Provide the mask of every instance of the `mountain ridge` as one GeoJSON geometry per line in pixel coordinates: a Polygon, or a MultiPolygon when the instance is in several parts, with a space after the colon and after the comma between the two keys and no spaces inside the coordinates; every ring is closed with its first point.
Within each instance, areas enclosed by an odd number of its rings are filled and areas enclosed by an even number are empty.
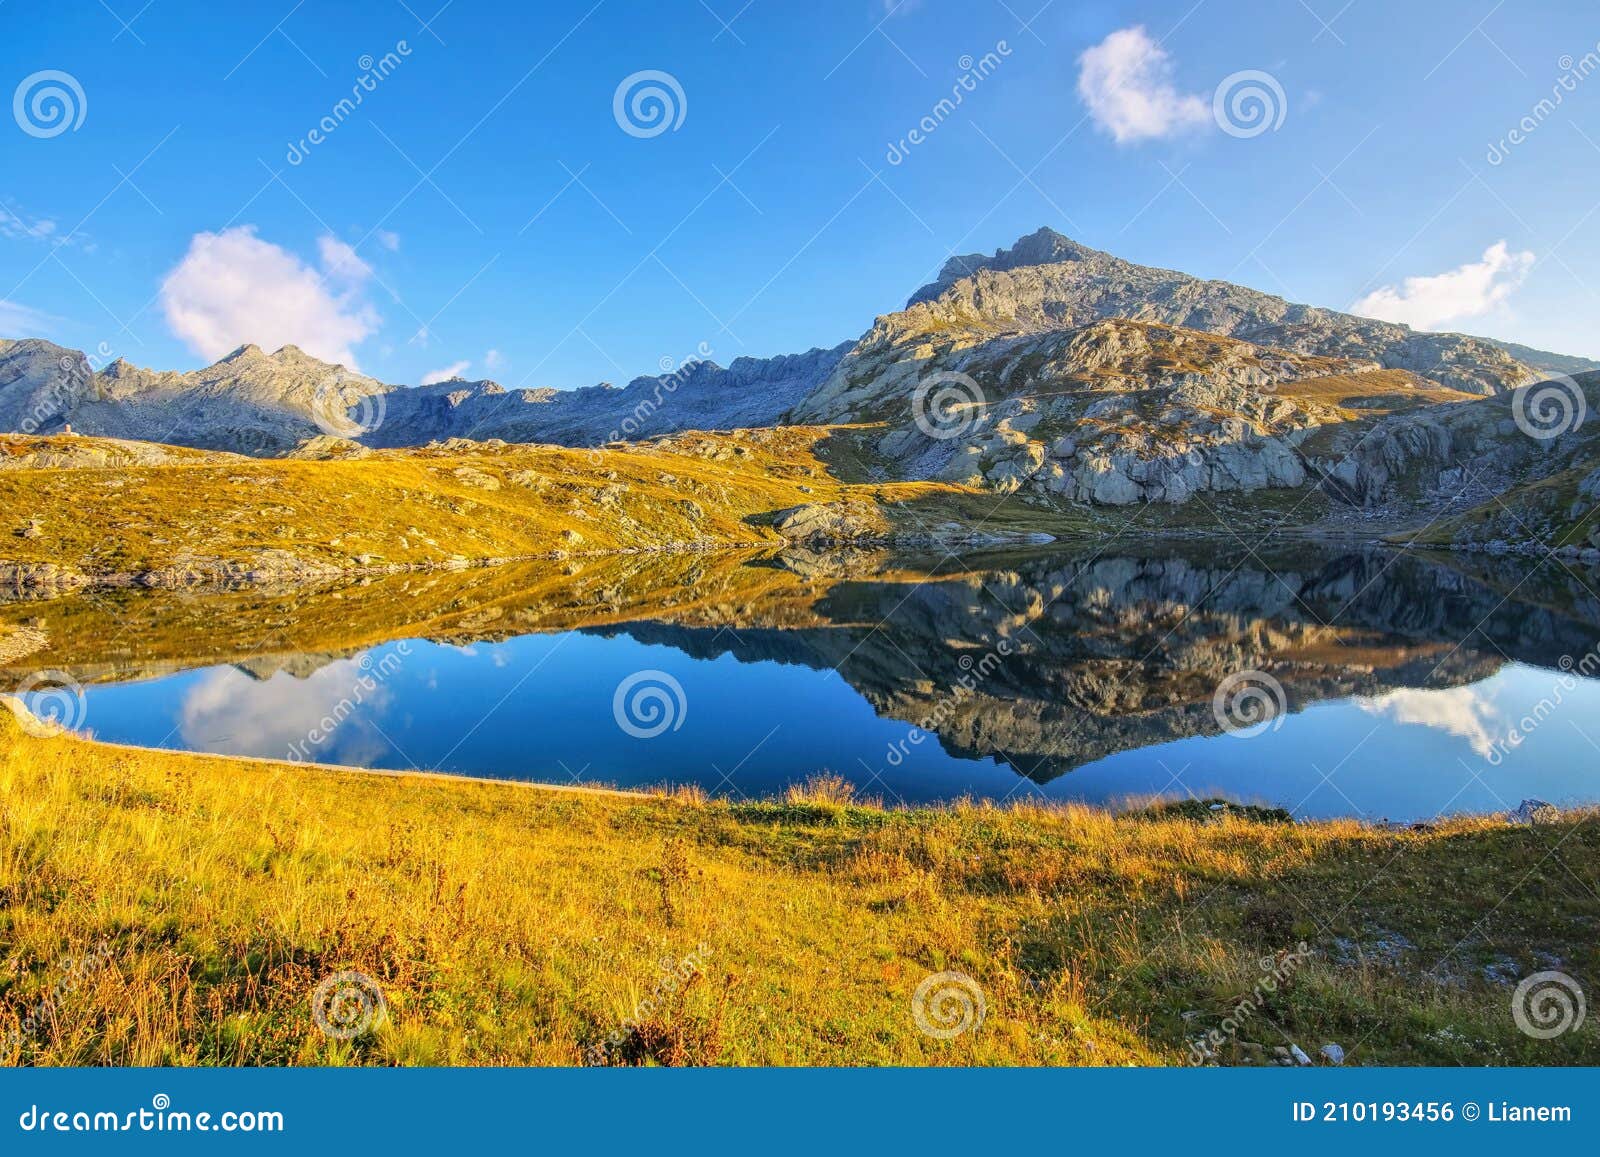
{"type": "Polygon", "coordinates": [[[855,341],[772,358],[736,358],[727,368],[698,356],[618,386],[509,389],[489,379],[400,387],[316,360],[292,345],[272,352],[246,343],[210,366],[186,373],[142,369],[120,360],[96,372],[83,354],[38,339],[0,340],[0,430],[81,433],[270,457],[426,446],[461,439],[595,448],[693,431],[815,426],[839,428],[836,470],[842,480],[932,482],[1011,495],[1046,506],[1168,504],[1259,492],[1314,495],[1313,512],[1335,506],[1393,514],[1441,509],[1464,454],[1486,465],[1496,483],[1510,488],[1600,461],[1588,439],[1566,436],[1545,459],[1494,402],[1553,373],[1582,372],[1600,363],[1464,334],[1434,333],[1294,302],[1250,288],[1132,263],[1043,228],[992,254],[952,255],[902,310],[882,315],[855,341]]]}

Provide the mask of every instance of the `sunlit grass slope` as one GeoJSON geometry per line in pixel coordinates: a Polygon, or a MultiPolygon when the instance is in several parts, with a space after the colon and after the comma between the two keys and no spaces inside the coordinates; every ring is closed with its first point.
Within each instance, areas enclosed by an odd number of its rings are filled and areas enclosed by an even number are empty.
{"type": "Polygon", "coordinates": [[[680,796],[627,796],[416,776],[388,776],[112,748],[72,737],[33,737],[0,709],[0,1062],[40,1064],[581,1064],[1181,1064],[1191,1041],[1234,1021],[1216,1052],[1225,1063],[1271,1060],[1275,1048],[1342,1045],[1350,1063],[1544,1064],[1600,1061],[1594,1025],[1545,1041],[1518,1031],[1505,978],[1557,965],[1578,979],[1600,976],[1596,928],[1600,829],[1580,816],[1529,827],[1466,819],[1407,833],[1197,806],[1130,816],[1032,806],[896,811],[852,804],[842,784],[823,781],[780,802],[733,804],[680,796]],[[327,1036],[312,1019],[312,993],[323,979],[350,970],[376,981],[388,1011],[350,1041],[327,1036]],[[922,1005],[926,1023],[970,1027],[947,1040],[921,1030],[912,1004],[920,986],[935,973],[963,973],[983,996],[982,1023],[956,999],[922,1005]]]}

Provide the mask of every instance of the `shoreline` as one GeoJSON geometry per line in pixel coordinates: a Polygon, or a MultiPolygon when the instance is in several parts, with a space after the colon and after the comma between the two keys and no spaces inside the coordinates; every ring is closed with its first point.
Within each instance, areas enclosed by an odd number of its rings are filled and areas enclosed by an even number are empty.
{"type": "MultiPolygon", "coordinates": [[[[31,732],[24,726],[24,733],[36,741],[67,740],[101,749],[145,755],[240,763],[288,772],[304,769],[341,775],[481,786],[503,786],[591,797],[673,801],[679,790],[704,791],[696,785],[662,783],[660,790],[571,784],[463,772],[458,773],[417,768],[394,769],[154,746],[108,740],[58,728],[48,735],[31,732]]],[[[1500,822],[1512,825],[1531,824],[1533,812],[1546,809],[1564,817],[1599,808],[1600,804],[1557,806],[1538,799],[1525,799],[1519,808],[1498,811],[1449,813],[1426,821],[1378,820],[1350,816],[1296,817],[1275,804],[1208,796],[1199,800],[1157,796],[1131,796],[1118,803],[1098,803],[1082,800],[1018,800],[1031,808],[1084,810],[1113,820],[1162,811],[1183,811],[1191,803],[1207,808],[1210,813],[1262,816],[1282,813],[1284,823],[1300,829],[1353,824],[1367,831],[1389,833],[1423,832],[1452,821],[1500,822]]],[[[852,798],[847,806],[910,816],[946,812],[967,804],[1006,810],[1007,802],[981,797],[962,796],[955,799],[895,805],[869,797],[852,798]]],[[[782,803],[782,793],[736,801],[705,793],[705,802],[743,803],[760,806],[782,803]]],[[[0,705],[15,714],[28,709],[13,695],[0,694],[0,705]]],[[[37,725],[53,726],[40,720],[37,725]]]]}
{"type": "MultiPolygon", "coordinates": [[[[963,535],[897,534],[821,539],[693,541],[598,550],[556,550],[519,555],[374,565],[288,567],[276,570],[215,560],[214,565],[130,571],[87,572],[50,563],[21,563],[0,558],[0,606],[10,594],[21,598],[66,596],[84,590],[131,590],[199,595],[254,590],[292,590],[335,580],[385,578],[399,575],[452,573],[545,562],[615,559],[646,555],[679,555],[762,552],[776,558],[788,551],[879,550],[913,555],[926,550],[966,553],[1008,550],[1066,551],[1105,544],[1105,535],[1033,532],[973,532],[963,535]]],[[[1525,557],[1543,561],[1538,543],[1518,543],[1494,550],[1477,544],[1436,544],[1392,537],[1402,531],[1307,526],[1275,529],[1270,536],[1297,543],[1337,545],[1404,552],[1415,551],[1525,557]]],[[[1128,546],[1239,540],[1234,532],[1166,527],[1128,539],[1128,546]]],[[[1570,547],[1552,552],[1568,561],[1579,557],[1570,547]]],[[[1600,562],[1600,551],[1590,552],[1600,562]]]]}
{"type": "MultiPolygon", "coordinates": [[[[396,769],[370,768],[351,765],[161,747],[107,740],[59,728],[47,734],[39,734],[23,726],[24,734],[35,741],[46,742],[62,739],[113,751],[211,761],[235,762],[287,771],[304,769],[349,775],[520,787],[554,792],[643,799],[672,798],[670,793],[575,784],[565,785],[541,781],[436,771],[416,768],[396,769]]],[[[14,713],[28,710],[14,695],[0,694],[0,705],[14,713]]],[[[29,713],[38,728],[52,726],[29,713]]]]}

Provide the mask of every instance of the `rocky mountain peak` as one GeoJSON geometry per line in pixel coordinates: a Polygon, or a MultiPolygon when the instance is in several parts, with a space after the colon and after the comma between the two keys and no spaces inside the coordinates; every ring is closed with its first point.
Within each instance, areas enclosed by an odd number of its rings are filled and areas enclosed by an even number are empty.
{"type": "Polygon", "coordinates": [[[252,360],[264,356],[263,352],[260,347],[252,343],[247,343],[234,350],[219,360],[219,364],[247,360],[252,360]]]}
{"type": "Polygon", "coordinates": [[[992,256],[979,253],[949,258],[941,268],[936,280],[918,290],[908,301],[908,308],[916,303],[935,299],[955,282],[973,276],[983,269],[1002,271],[1035,266],[1084,261],[1110,256],[1079,243],[1048,227],[1042,227],[1033,233],[1021,237],[1009,248],[997,249],[992,256]]]}

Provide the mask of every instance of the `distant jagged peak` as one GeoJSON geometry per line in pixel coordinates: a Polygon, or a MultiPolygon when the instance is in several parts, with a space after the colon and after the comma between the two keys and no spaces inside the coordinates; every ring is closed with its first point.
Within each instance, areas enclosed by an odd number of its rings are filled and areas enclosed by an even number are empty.
{"type": "Polygon", "coordinates": [[[945,261],[935,281],[919,289],[908,301],[908,306],[936,298],[954,282],[973,276],[984,269],[1003,271],[1025,267],[1110,258],[1108,254],[1083,245],[1049,227],[1043,227],[1021,238],[1008,248],[997,249],[992,256],[979,253],[951,257],[945,261]]]}

